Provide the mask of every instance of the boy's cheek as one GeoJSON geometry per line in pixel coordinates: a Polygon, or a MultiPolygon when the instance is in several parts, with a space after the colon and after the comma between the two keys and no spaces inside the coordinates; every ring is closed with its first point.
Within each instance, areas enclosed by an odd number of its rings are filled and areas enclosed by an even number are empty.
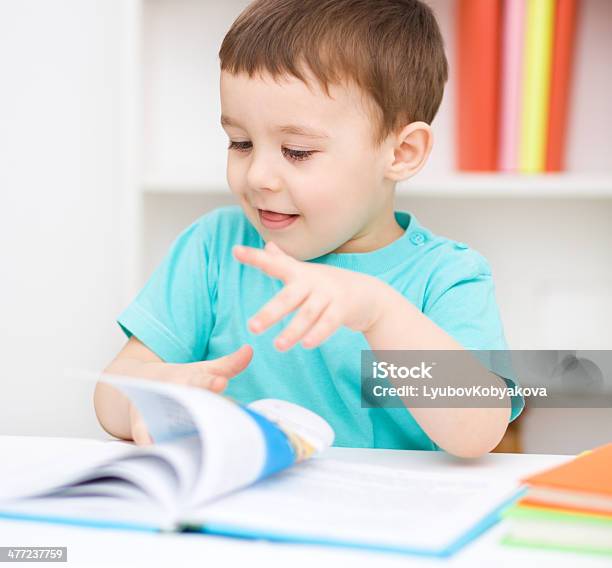
{"type": "Polygon", "coordinates": [[[239,171],[239,168],[232,164],[231,160],[228,159],[228,163],[226,171],[226,176],[228,184],[230,189],[235,195],[239,195],[245,193],[242,189],[242,178],[239,171]]]}

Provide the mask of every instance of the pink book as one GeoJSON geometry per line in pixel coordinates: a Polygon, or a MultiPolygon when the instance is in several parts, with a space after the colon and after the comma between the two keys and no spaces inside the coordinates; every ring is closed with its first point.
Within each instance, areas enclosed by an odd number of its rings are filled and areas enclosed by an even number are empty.
{"type": "Polygon", "coordinates": [[[500,139],[499,170],[504,171],[518,171],[518,154],[520,130],[520,105],[522,89],[523,54],[525,6],[525,0],[507,0],[503,3],[502,36],[502,78],[500,108],[500,139]]]}

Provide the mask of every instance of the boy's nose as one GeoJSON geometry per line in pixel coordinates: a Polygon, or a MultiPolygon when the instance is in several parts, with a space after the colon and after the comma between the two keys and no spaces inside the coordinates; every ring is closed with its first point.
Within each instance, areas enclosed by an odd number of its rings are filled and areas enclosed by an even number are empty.
{"type": "Polygon", "coordinates": [[[279,176],[275,174],[275,170],[271,164],[271,160],[267,160],[262,158],[257,158],[253,157],[247,173],[247,182],[249,187],[256,191],[270,191],[277,192],[282,190],[282,183],[279,176]]]}

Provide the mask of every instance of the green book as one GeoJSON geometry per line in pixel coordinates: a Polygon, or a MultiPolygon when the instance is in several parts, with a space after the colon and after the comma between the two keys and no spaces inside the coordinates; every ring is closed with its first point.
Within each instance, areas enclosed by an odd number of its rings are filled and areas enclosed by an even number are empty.
{"type": "Polygon", "coordinates": [[[593,553],[612,556],[612,516],[592,513],[537,507],[515,505],[502,512],[502,517],[508,526],[508,531],[501,540],[502,544],[509,545],[552,549],[566,551],[593,553]]]}

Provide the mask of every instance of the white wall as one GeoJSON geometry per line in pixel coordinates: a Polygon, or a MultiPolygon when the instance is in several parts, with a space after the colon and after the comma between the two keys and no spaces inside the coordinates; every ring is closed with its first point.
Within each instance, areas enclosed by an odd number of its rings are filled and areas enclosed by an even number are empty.
{"type": "Polygon", "coordinates": [[[124,342],[113,321],[124,301],[120,237],[126,235],[122,217],[126,196],[122,193],[121,98],[121,76],[120,53],[124,39],[124,21],[129,2],[121,0],[64,0],[60,1],[24,0],[0,3],[0,240],[2,246],[0,276],[0,434],[73,435],[102,435],[92,408],[93,384],[66,380],[61,376],[65,366],[101,369],[124,342]]]}

